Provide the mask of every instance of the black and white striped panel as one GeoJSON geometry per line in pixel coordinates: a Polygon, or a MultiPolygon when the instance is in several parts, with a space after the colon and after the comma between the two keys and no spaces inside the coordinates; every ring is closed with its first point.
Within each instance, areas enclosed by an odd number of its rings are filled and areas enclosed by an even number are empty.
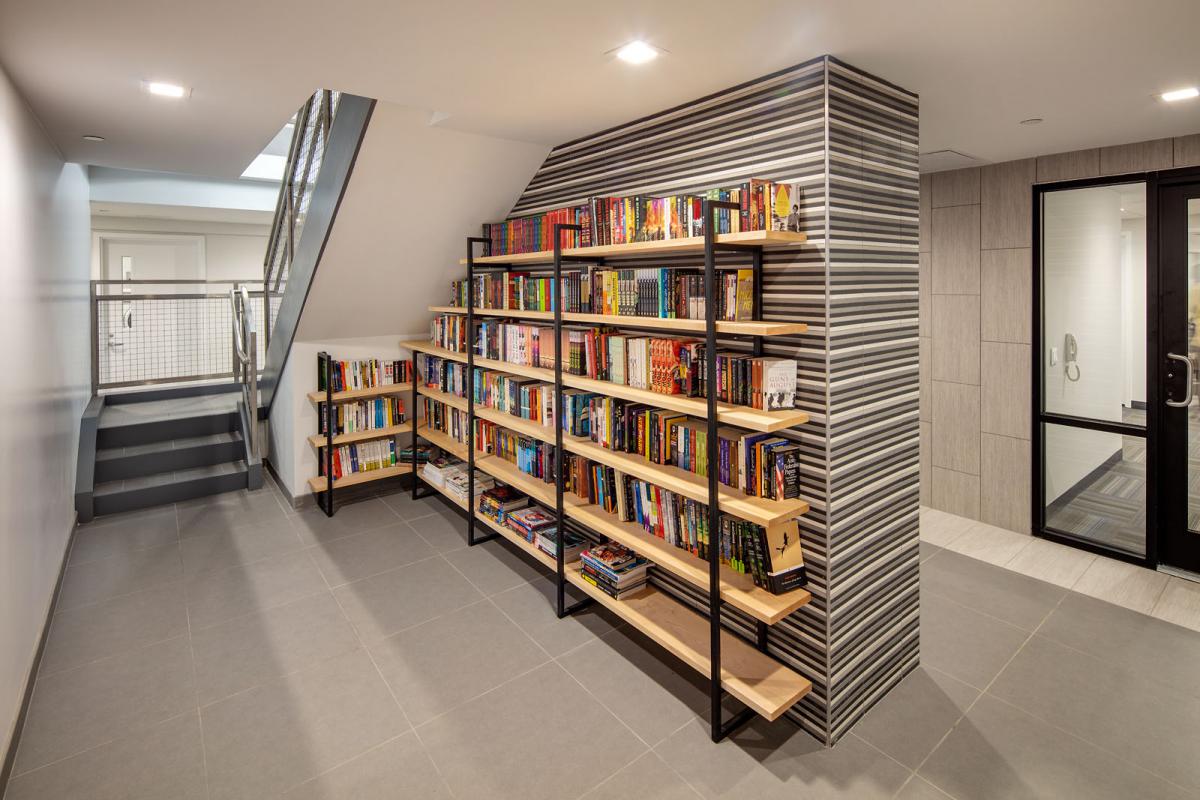
{"type": "MultiPolygon", "coordinates": [[[[896,340],[896,295],[907,292],[908,251],[897,240],[912,233],[912,379],[915,381],[916,252],[915,98],[823,57],[640,120],[553,148],[512,210],[513,217],[585,202],[592,196],[691,193],[755,178],[801,184],[807,245],[764,255],[764,319],[802,320],[809,325],[809,332],[766,341],[766,353],[796,358],[798,362],[798,404],[810,414],[811,422],[786,432],[803,446],[803,497],[812,505],[800,522],[813,602],[770,629],[769,651],[811,680],[815,689],[789,715],[820,740],[833,742],[844,728],[839,709],[850,700],[857,712],[860,697],[877,696],[892,684],[891,676],[909,667],[908,628],[896,632],[879,628],[869,610],[882,602],[906,609],[915,596],[916,576],[877,569],[872,558],[854,554],[855,541],[869,544],[875,530],[886,539],[882,550],[890,556],[895,525],[873,507],[864,516],[850,513],[861,493],[835,472],[856,442],[876,448],[869,424],[857,435],[838,415],[851,415],[860,393],[865,403],[860,416],[871,417],[870,403],[890,401],[870,386],[851,376],[877,362],[886,369],[904,369],[909,346],[896,340]],[[843,654],[868,652],[866,667],[839,663],[843,654]],[[845,569],[859,591],[842,590],[836,569],[845,569]],[[876,656],[874,635],[894,644],[876,656]],[[832,375],[847,376],[853,385],[835,383],[832,375]],[[876,589],[889,597],[899,592],[899,601],[881,600],[876,589]],[[904,130],[889,128],[891,114],[904,130]],[[840,505],[831,490],[847,493],[840,505]],[[912,198],[899,189],[912,183],[912,198]]],[[[916,442],[910,452],[883,453],[870,466],[904,491],[915,482],[904,475],[909,460],[916,464],[916,442]]],[[[706,608],[706,598],[695,588],[663,572],[655,573],[655,583],[684,602],[706,608]]],[[[647,259],[646,265],[703,266],[696,256],[647,259]]],[[[726,625],[752,636],[752,621],[728,608],[726,625]]]]}

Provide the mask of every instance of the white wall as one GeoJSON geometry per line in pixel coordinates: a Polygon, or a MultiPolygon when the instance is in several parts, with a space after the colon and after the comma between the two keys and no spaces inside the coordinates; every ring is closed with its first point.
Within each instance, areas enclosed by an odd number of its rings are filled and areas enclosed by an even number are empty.
{"type": "Polygon", "coordinates": [[[1125,385],[1123,398],[1126,405],[1146,402],[1146,360],[1147,338],[1146,276],[1146,218],[1140,217],[1122,220],[1123,325],[1123,336],[1125,385]]]}
{"type": "MultiPolygon", "coordinates": [[[[1125,342],[1123,338],[1123,290],[1120,194],[1109,187],[1047,193],[1045,199],[1043,272],[1044,290],[1044,351],[1041,355],[1044,372],[1045,406],[1049,412],[1120,422],[1125,387],[1125,342]],[[1069,331],[1078,339],[1079,381],[1068,380],[1064,368],[1064,337],[1069,331]],[[1050,365],[1051,348],[1058,348],[1058,364],[1050,365]]],[[[1053,501],[1122,447],[1120,435],[1050,426],[1046,435],[1046,502],[1053,501]]]]}
{"type": "Polygon", "coordinates": [[[92,166],[89,170],[91,199],[97,201],[202,207],[224,209],[229,208],[274,212],[279,192],[279,182],[214,178],[159,172],[141,171],[92,166]]]}
{"type": "MultiPolygon", "coordinates": [[[[317,405],[307,399],[307,393],[317,389],[317,353],[327,350],[334,359],[349,360],[360,358],[411,359],[413,354],[404,346],[402,336],[385,336],[300,342],[295,341],[277,387],[269,421],[269,449],[267,457],[285,489],[296,499],[309,495],[308,479],[318,474],[316,450],[307,441],[307,437],[317,432],[317,405]]],[[[414,419],[415,409],[411,408],[411,395],[404,396],[407,419],[414,419]]],[[[407,444],[408,436],[401,436],[396,441],[407,444]]]]}
{"type": "Polygon", "coordinates": [[[203,274],[209,280],[261,280],[264,258],[268,240],[269,226],[261,225],[159,218],[140,218],[93,215],[91,222],[93,230],[92,275],[98,279],[101,267],[98,239],[100,235],[149,234],[200,236],[204,244],[203,274]]]}
{"type": "Polygon", "coordinates": [[[0,559],[0,757],[6,752],[74,519],[73,499],[79,423],[90,384],[88,303],[89,219],[87,171],[80,165],[65,163],[5,74],[0,69],[0,339],[4,344],[6,381],[0,395],[0,559]]]}

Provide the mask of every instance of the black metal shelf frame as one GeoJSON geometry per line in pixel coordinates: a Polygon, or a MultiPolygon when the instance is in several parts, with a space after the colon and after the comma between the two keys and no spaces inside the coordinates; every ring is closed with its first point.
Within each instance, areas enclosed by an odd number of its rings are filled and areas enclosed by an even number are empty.
{"type": "MultiPolygon", "coordinates": [[[[555,612],[560,619],[594,603],[589,597],[567,606],[564,543],[569,522],[565,517],[562,472],[563,432],[560,404],[563,389],[561,348],[562,314],[562,271],[564,262],[604,263],[603,258],[562,255],[562,233],[583,230],[576,224],[556,224],[553,233],[553,303],[556,356],[554,371],[555,442],[554,446],[555,508],[557,531],[555,612]]],[[[726,694],[721,684],[721,610],[724,604],[720,588],[720,520],[718,471],[708,470],[708,614],[710,626],[710,704],[711,738],[716,743],[732,733],[754,717],[754,710],[746,707],[726,720],[721,703],[726,694]]],[[[715,313],[717,258],[719,252],[749,252],[753,274],[753,320],[761,319],[763,308],[763,247],[759,244],[718,243],[715,231],[716,213],[720,208],[740,212],[739,203],[704,199],[704,287],[706,304],[705,349],[706,374],[710,381],[716,376],[717,336],[715,313]]],[[[500,537],[496,531],[476,537],[475,462],[475,413],[474,386],[476,347],[473,280],[477,271],[490,269],[509,272],[512,264],[476,265],[475,245],[481,245],[485,257],[490,255],[490,239],[483,237],[467,237],[466,365],[468,500],[468,545],[473,546],[500,537]]],[[[707,391],[707,457],[710,464],[719,463],[717,397],[714,391],[707,391]]],[[[415,454],[418,427],[416,399],[419,376],[414,374],[413,403],[414,427],[413,498],[435,494],[432,490],[419,495],[415,454]]],[[[767,649],[768,625],[756,620],[756,646],[765,653],[767,649]]],[[[763,355],[763,336],[736,336],[753,340],[752,355],[763,355]]],[[[638,328],[636,318],[614,318],[614,326],[638,328]]]]}
{"type": "Polygon", "coordinates": [[[324,473],[326,480],[326,488],[317,498],[318,507],[329,517],[333,516],[335,511],[334,498],[333,454],[333,444],[336,415],[333,410],[333,397],[331,364],[332,360],[328,352],[319,353],[326,379],[324,415],[326,442],[318,456],[324,459],[324,473]]]}

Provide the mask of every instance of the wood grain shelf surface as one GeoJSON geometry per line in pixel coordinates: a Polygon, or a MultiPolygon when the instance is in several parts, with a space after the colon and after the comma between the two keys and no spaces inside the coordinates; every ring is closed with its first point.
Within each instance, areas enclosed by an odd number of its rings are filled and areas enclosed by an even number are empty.
{"type": "Polygon", "coordinates": [[[467,410],[468,404],[466,399],[453,394],[447,393],[431,387],[418,386],[418,393],[419,395],[445,404],[463,411],[467,410]]]}
{"type": "MultiPolygon", "coordinates": [[[[707,330],[705,320],[685,319],[668,319],[653,317],[564,312],[562,316],[564,323],[668,330],[675,333],[687,333],[702,334],[707,330]]],[[[751,321],[717,321],[716,328],[718,334],[733,335],[776,336],[800,334],[808,330],[807,324],[795,322],[751,321]]],[[[488,309],[475,309],[476,316],[499,317],[553,323],[553,312],[488,309]]],[[[449,306],[430,306],[429,311],[440,314],[466,315],[466,308],[449,306]]]]}
{"type": "MultiPolygon", "coordinates": [[[[416,432],[418,436],[461,459],[466,460],[468,455],[466,445],[458,442],[448,435],[440,431],[433,429],[426,425],[420,425],[416,432]]],[[[475,465],[480,466],[478,458],[475,465]]]]}
{"type": "MultiPolygon", "coordinates": [[[[704,398],[662,394],[625,385],[564,373],[562,381],[565,386],[645,404],[702,418],[707,418],[707,402],[704,398]]],[[[772,432],[806,423],[810,415],[800,410],[770,411],[718,402],[718,419],[720,423],[762,432],[772,432]]],[[[520,365],[477,357],[474,364],[480,368],[535,378],[550,383],[554,383],[554,372],[550,369],[520,365]]],[[[466,354],[450,351],[428,342],[412,342],[409,347],[414,351],[464,363],[468,360],[466,354]]]]}
{"type": "MultiPolygon", "coordinates": [[[[333,439],[334,446],[356,442],[389,437],[408,432],[412,430],[412,422],[405,422],[397,425],[336,435],[333,439]]],[[[320,434],[308,436],[308,442],[315,447],[323,447],[327,445],[327,437],[320,434]]]]}
{"type": "MultiPolygon", "coordinates": [[[[675,239],[573,248],[566,248],[561,251],[563,256],[574,260],[585,259],[636,257],[659,255],[673,255],[692,252],[704,252],[705,238],[701,236],[675,239]]],[[[718,244],[771,247],[797,246],[805,243],[808,239],[804,233],[780,231],[752,231],[717,235],[716,240],[718,244]]],[[[476,265],[514,265],[552,264],[554,259],[553,250],[526,253],[477,257],[473,259],[476,265]]],[[[466,259],[460,259],[460,265],[466,265],[466,259]]]]}
{"type": "MultiPolygon", "coordinates": [[[[333,393],[332,399],[334,403],[346,402],[400,394],[411,391],[412,383],[396,383],[381,386],[355,390],[349,390],[333,393]]],[[[322,391],[308,392],[307,398],[313,402],[323,402],[326,398],[326,393],[322,391]]]]}
{"type": "MultiPolygon", "coordinates": [[[[398,476],[411,473],[411,464],[406,463],[374,470],[353,473],[334,480],[334,488],[337,489],[398,476]]],[[[322,492],[326,490],[326,480],[324,476],[317,476],[309,479],[310,489],[315,492],[322,492]]]]}

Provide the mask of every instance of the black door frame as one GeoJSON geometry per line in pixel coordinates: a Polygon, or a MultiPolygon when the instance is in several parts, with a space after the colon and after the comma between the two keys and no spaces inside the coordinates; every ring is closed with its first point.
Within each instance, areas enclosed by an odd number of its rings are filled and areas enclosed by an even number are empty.
{"type": "MultiPolygon", "coordinates": [[[[1159,451],[1159,466],[1162,479],[1160,498],[1159,556],[1161,564],[1193,572],[1200,572],[1200,537],[1188,533],[1187,487],[1189,475],[1187,466],[1188,435],[1186,410],[1165,408],[1165,396],[1162,412],[1162,445],[1159,451]]],[[[1163,173],[1158,182],[1158,251],[1161,261],[1160,307],[1164,318],[1176,322],[1186,319],[1187,200],[1200,198],[1200,167],[1163,173]],[[1183,218],[1171,218],[1171,209],[1182,207],[1183,218]]],[[[1177,375],[1163,392],[1172,398],[1179,397],[1182,385],[1179,379],[1179,364],[1172,366],[1166,357],[1169,352],[1188,353],[1186,335],[1180,342],[1179,329],[1163,325],[1159,333],[1159,368],[1168,375],[1177,375]]]]}
{"type": "Polygon", "coordinates": [[[1160,418],[1159,332],[1158,225],[1158,180],[1169,173],[1148,172],[1126,174],[1034,185],[1032,189],[1032,249],[1031,446],[1032,475],[1031,496],[1032,535],[1095,553],[1153,568],[1157,565],[1160,500],[1158,491],[1160,418]],[[1044,194],[1059,191],[1124,184],[1146,183],[1146,296],[1147,328],[1146,377],[1147,419],[1145,429],[1125,423],[1102,421],[1043,412],[1043,372],[1044,356],[1042,300],[1042,200],[1044,194]],[[1145,437],[1147,444],[1147,512],[1146,551],[1144,556],[1106,547],[1059,530],[1047,527],[1045,517],[1045,439],[1042,428],[1046,424],[1145,437]]]}

